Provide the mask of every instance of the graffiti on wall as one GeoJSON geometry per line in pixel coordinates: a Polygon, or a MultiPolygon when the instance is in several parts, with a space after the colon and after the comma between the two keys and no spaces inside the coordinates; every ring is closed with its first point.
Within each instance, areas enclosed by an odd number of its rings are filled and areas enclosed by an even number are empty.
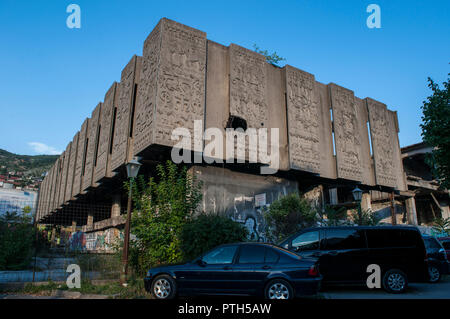
{"type": "Polygon", "coordinates": [[[264,206],[255,206],[255,197],[242,196],[238,196],[234,198],[234,203],[233,212],[231,216],[231,219],[242,224],[246,228],[248,232],[248,240],[253,241],[263,242],[267,241],[266,232],[266,224],[263,213],[264,209],[268,207],[264,202],[264,206]]]}
{"type": "Polygon", "coordinates": [[[111,228],[106,230],[89,233],[85,233],[81,231],[74,232],[70,235],[68,243],[68,249],[72,251],[85,251],[108,252],[112,252],[115,246],[119,241],[123,239],[123,232],[116,228],[111,228]]]}

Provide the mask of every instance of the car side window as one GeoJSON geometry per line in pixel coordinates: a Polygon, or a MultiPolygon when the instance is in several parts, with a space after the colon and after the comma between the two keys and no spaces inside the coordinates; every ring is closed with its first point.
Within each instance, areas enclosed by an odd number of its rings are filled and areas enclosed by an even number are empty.
{"type": "Polygon", "coordinates": [[[304,233],[301,234],[297,237],[292,240],[292,248],[297,251],[318,250],[319,248],[319,231],[312,231],[304,233]]]}
{"type": "Polygon", "coordinates": [[[224,246],[216,249],[208,253],[202,257],[202,261],[206,263],[207,264],[231,264],[233,261],[237,248],[237,246],[224,246]]]}
{"type": "Polygon", "coordinates": [[[261,245],[245,245],[241,247],[239,255],[239,259],[238,263],[243,264],[264,263],[265,257],[265,247],[261,245]]]}
{"type": "Polygon", "coordinates": [[[265,263],[277,263],[279,258],[279,256],[277,252],[272,249],[268,247],[266,247],[265,254],[265,263]]]}
{"type": "Polygon", "coordinates": [[[362,231],[355,229],[328,229],[326,232],[326,238],[324,242],[324,247],[321,248],[324,250],[341,250],[352,249],[365,248],[366,246],[364,235],[362,231]]]}

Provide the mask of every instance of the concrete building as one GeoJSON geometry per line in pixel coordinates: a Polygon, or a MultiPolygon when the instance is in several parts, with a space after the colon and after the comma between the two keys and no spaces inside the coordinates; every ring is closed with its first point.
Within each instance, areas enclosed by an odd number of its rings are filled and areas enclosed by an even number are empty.
{"type": "MultiPolygon", "coordinates": [[[[191,137],[197,134],[196,121],[201,121],[200,134],[209,128],[216,128],[226,136],[226,128],[258,129],[269,128],[266,140],[272,154],[279,153],[279,170],[273,175],[260,175],[260,169],[268,163],[263,159],[251,160],[252,143],[244,144],[245,163],[227,163],[230,158],[226,152],[214,151],[215,163],[205,162],[192,164],[190,171],[204,181],[204,195],[201,209],[207,212],[221,212],[243,223],[258,237],[263,237],[261,208],[268,205],[274,200],[291,192],[302,192],[322,206],[326,204],[355,206],[350,192],[357,186],[364,190],[363,203],[364,209],[372,207],[372,194],[390,194],[394,201],[410,203],[415,194],[410,190],[405,177],[398,137],[399,128],[397,113],[388,109],[386,105],[373,99],[356,97],[353,91],[333,83],[325,84],[316,81],[313,75],[289,65],[280,68],[266,62],[264,56],[235,44],[225,46],[207,39],[206,33],[167,19],[162,19],[144,42],[142,56],[133,56],[122,71],[120,83],[113,82],[103,101],[98,103],[43,181],[40,192],[37,218],[39,222],[80,226],[87,233],[121,226],[124,220],[122,207],[126,200],[122,185],[126,177],[124,165],[136,155],[144,165],[139,172],[147,176],[154,172],[155,165],[169,159],[174,142],[171,138],[173,130],[183,126],[191,137]],[[272,142],[272,129],[278,129],[278,147],[272,142]]],[[[406,205],[405,217],[397,221],[414,224],[417,220],[416,211],[412,205],[406,205]]],[[[199,146],[195,141],[183,147],[201,154],[206,144],[203,140],[199,146]]],[[[239,159],[235,154],[230,159],[239,159]]],[[[398,220],[393,213],[392,220],[398,220]]]]}

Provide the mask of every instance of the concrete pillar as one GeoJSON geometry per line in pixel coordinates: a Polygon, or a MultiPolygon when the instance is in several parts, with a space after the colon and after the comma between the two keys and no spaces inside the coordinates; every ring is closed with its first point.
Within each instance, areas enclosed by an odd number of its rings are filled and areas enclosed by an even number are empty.
{"type": "Polygon", "coordinates": [[[90,229],[94,226],[93,225],[94,217],[92,213],[88,215],[87,220],[87,228],[90,229]]]}
{"type": "Polygon", "coordinates": [[[50,243],[51,241],[51,247],[55,246],[55,239],[56,233],[56,229],[57,228],[53,227],[51,233],[51,238],[50,243]]]}
{"type": "Polygon", "coordinates": [[[76,221],[72,221],[72,232],[76,232],[76,221]]]}
{"type": "Polygon", "coordinates": [[[119,194],[115,194],[112,199],[111,216],[111,218],[118,217],[120,216],[121,208],[121,195],[119,194]]]}
{"type": "Polygon", "coordinates": [[[405,200],[405,202],[406,210],[408,218],[408,223],[414,225],[418,225],[417,212],[416,210],[415,199],[414,197],[410,197],[405,200]]]}
{"type": "Polygon", "coordinates": [[[361,203],[361,208],[363,211],[366,210],[370,210],[372,209],[371,202],[371,194],[369,193],[364,193],[362,194],[361,203]]]}

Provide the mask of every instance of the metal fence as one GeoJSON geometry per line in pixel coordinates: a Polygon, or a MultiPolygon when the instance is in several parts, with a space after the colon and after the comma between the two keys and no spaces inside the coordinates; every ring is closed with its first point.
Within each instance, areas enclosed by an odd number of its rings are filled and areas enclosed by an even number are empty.
{"type": "MultiPolygon", "coordinates": [[[[52,213],[45,216],[39,215],[39,208],[35,207],[36,201],[29,202],[21,201],[0,201],[0,283],[52,281],[65,281],[70,274],[67,270],[69,265],[75,264],[80,267],[82,279],[97,280],[119,280],[121,267],[120,257],[125,217],[120,210],[115,212],[111,204],[96,204],[92,203],[74,204],[59,208],[52,213]]],[[[40,205],[46,204],[39,201],[40,205]]]]}

